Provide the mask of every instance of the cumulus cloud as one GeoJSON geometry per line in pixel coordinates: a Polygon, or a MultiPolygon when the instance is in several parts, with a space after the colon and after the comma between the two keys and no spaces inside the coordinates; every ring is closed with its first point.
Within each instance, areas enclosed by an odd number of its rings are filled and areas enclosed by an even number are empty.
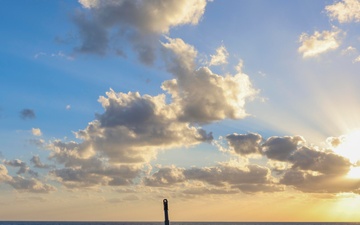
{"type": "Polygon", "coordinates": [[[303,58],[314,57],[326,52],[337,49],[340,45],[341,40],[341,34],[344,34],[343,33],[340,29],[336,28],[335,28],[331,31],[326,31],[318,32],[320,31],[315,31],[313,35],[309,36],[309,34],[305,33],[301,33],[299,40],[301,44],[301,45],[298,49],[299,53],[302,53],[303,58]]]}
{"type": "Polygon", "coordinates": [[[60,183],[69,188],[91,187],[94,186],[121,186],[133,184],[133,180],[140,175],[141,171],[139,167],[124,165],[118,166],[112,165],[108,165],[94,158],[86,160],[78,160],[77,162],[73,162],[72,166],[69,166],[65,168],[52,170],[50,174],[57,178],[60,183]]]}
{"type": "MultiPolygon", "coordinates": [[[[187,169],[172,167],[161,168],[149,177],[144,178],[144,184],[150,186],[167,186],[169,187],[181,183],[194,181],[198,181],[206,183],[214,187],[202,187],[201,189],[205,188],[209,193],[216,194],[227,194],[236,192],[235,189],[237,189],[247,193],[252,192],[273,192],[282,190],[282,188],[277,186],[273,181],[273,179],[268,168],[255,165],[249,165],[242,167],[231,165],[226,162],[215,167],[206,167],[202,168],[194,167],[187,169]],[[252,185],[253,189],[250,188],[252,185]]],[[[200,188],[188,185],[189,189],[183,193],[194,194],[198,193],[199,189],[200,188]]]]}
{"type": "Polygon", "coordinates": [[[25,120],[30,119],[35,119],[36,117],[35,112],[31,109],[24,109],[20,111],[20,117],[25,120]]]}
{"type": "Polygon", "coordinates": [[[17,177],[13,177],[10,181],[6,182],[9,184],[15,189],[19,191],[29,192],[38,193],[48,193],[56,190],[56,188],[54,186],[46,184],[44,184],[38,180],[33,178],[29,179],[19,176],[15,176],[17,177]]]}
{"type": "Polygon", "coordinates": [[[32,128],[32,130],[31,131],[34,136],[42,136],[42,132],[41,132],[40,128],[32,128]]]}
{"type": "Polygon", "coordinates": [[[99,101],[105,109],[105,113],[97,115],[97,120],[93,121],[86,129],[78,132],[77,136],[85,141],[82,144],[78,149],[80,151],[88,152],[94,149],[98,152],[108,157],[112,161],[127,163],[139,163],[148,161],[153,158],[158,150],[179,146],[190,145],[212,140],[212,135],[207,133],[200,128],[192,126],[189,123],[179,122],[173,105],[166,104],[165,95],[152,96],[146,95],[141,96],[139,93],[115,93],[112,89],[107,93],[107,97],[100,97],[99,101]]]}
{"type": "Polygon", "coordinates": [[[2,164],[0,164],[0,182],[6,182],[11,180],[12,178],[12,177],[8,175],[8,171],[6,167],[2,164]]]}
{"type": "Polygon", "coordinates": [[[218,65],[227,64],[227,59],[229,55],[228,51],[226,50],[225,46],[221,45],[216,51],[216,53],[215,55],[211,55],[211,59],[209,63],[209,66],[214,66],[218,65]]]}
{"type": "MultiPolygon", "coordinates": [[[[130,0],[117,1],[97,0],[79,0],[79,2],[87,11],[87,13],[80,13],[74,16],[74,23],[78,26],[81,39],[81,45],[76,50],[80,52],[87,53],[105,54],[108,50],[110,44],[110,39],[126,39],[131,43],[133,48],[138,54],[141,61],[147,64],[151,64],[154,59],[157,42],[159,35],[168,33],[171,27],[174,27],[187,24],[196,25],[200,20],[204,12],[206,5],[206,0],[195,1],[177,0],[134,1],[130,0]]],[[[117,50],[123,52],[120,46],[116,46],[117,50]]]]}
{"type": "MultiPolygon", "coordinates": [[[[359,193],[360,183],[360,179],[349,178],[347,175],[352,167],[354,166],[348,158],[339,155],[328,149],[323,149],[309,144],[300,136],[271,137],[264,141],[258,141],[262,139],[260,135],[243,135],[233,134],[227,136],[229,145],[239,149],[238,151],[234,150],[234,154],[244,155],[244,152],[255,152],[255,149],[269,159],[268,165],[271,170],[280,176],[280,180],[276,186],[267,184],[246,184],[237,186],[244,192],[247,190],[255,190],[259,188],[263,190],[269,187],[269,191],[274,188],[277,190],[284,188],[280,185],[291,186],[301,191],[308,192],[330,193],[347,192],[359,193]],[[250,137],[255,138],[251,141],[250,137]],[[260,147],[261,151],[258,150],[260,147]]],[[[343,142],[342,137],[336,138],[332,137],[327,139],[327,143],[334,148],[343,142]]]]}
{"type": "Polygon", "coordinates": [[[145,177],[144,180],[144,184],[148,186],[168,186],[183,182],[185,181],[184,169],[175,167],[176,166],[171,166],[173,167],[167,167],[161,168],[150,177],[145,177]]]}
{"type": "Polygon", "coordinates": [[[279,182],[286,185],[292,186],[297,189],[304,192],[317,193],[340,193],[347,192],[360,193],[360,179],[350,179],[343,176],[330,175],[326,174],[319,174],[321,175],[311,173],[307,171],[297,170],[288,170],[279,182]]]}
{"type": "MultiPolygon", "coordinates": [[[[17,176],[13,177],[8,174],[8,171],[4,164],[0,164],[0,182],[2,182],[10,185],[15,189],[19,191],[27,192],[40,193],[47,193],[57,190],[54,186],[42,183],[40,180],[33,178],[28,179],[21,176],[17,176]]],[[[23,167],[24,163],[19,160],[15,160],[11,161],[5,161],[6,164],[12,166],[19,167],[23,167]]],[[[24,172],[18,172],[18,174],[22,173],[24,172]]]]}
{"type": "Polygon", "coordinates": [[[338,20],[340,23],[344,23],[353,22],[351,21],[359,22],[360,20],[360,1],[358,0],[341,0],[343,1],[338,1],[338,2],[331,5],[326,6],[325,8],[328,13],[330,18],[338,20]]]}
{"type": "Polygon", "coordinates": [[[180,110],[180,120],[198,123],[208,123],[226,118],[235,119],[240,119],[246,117],[245,107],[245,103],[256,95],[258,91],[254,89],[248,76],[240,71],[236,74],[223,76],[213,73],[209,68],[205,67],[196,68],[195,60],[198,53],[193,46],[186,44],[182,39],[168,39],[169,43],[163,43],[164,49],[164,53],[167,64],[168,71],[174,75],[176,79],[165,81],[161,87],[170,94],[173,100],[173,104],[177,106],[180,110]]]}
{"type": "MultiPolygon", "coordinates": [[[[206,67],[197,68],[196,62],[197,52],[193,46],[187,44],[180,39],[168,39],[168,43],[162,43],[164,56],[168,59],[166,63],[167,70],[176,78],[164,82],[162,88],[170,95],[160,94],[155,96],[143,95],[137,92],[118,93],[111,89],[98,99],[104,109],[103,113],[97,114],[95,120],[90,122],[86,128],[75,133],[79,142],[66,142],[59,140],[53,141],[46,147],[51,150],[50,158],[65,167],[61,169],[55,169],[50,173],[67,187],[73,187],[103,185],[130,185],[139,174],[140,167],[155,158],[159,151],[182,146],[189,146],[212,141],[213,136],[198,125],[228,118],[237,119],[245,117],[245,103],[256,95],[258,91],[253,88],[248,76],[239,70],[237,74],[224,76],[212,73],[210,69],[206,67]],[[117,176],[109,175],[110,171],[118,170],[120,165],[123,172],[117,176]]],[[[145,181],[148,185],[159,186],[174,182],[172,172],[162,168],[159,173],[159,178],[154,177],[145,181]],[[163,174],[170,173],[167,177],[163,174]]]]}
{"type": "Polygon", "coordinates": [[[23,174],[29,171],[30,169],[25,162],[22,161],[18,159],[16,159],[14,160],[9,161],[5,160],[3,162],[4,164],[10,166],[14,167],[18,167],[19,169],[17,173],[18,174],[23,174]]]}
{"type": "Polygon", "coordinates": [[[288,160],[291,155],[296,151],[299,145],[304,143],[305,141],[302,137],[298,136],[290,137],[292,136],[282,137],[278,137],[274,136],[267,139],[265,143],[262,146],[265,155],[270,159],[278,160],[280,161],[284,161],[288,160]]]}
{"type": "Polygon", "coordinates": [[[39,156],[33,156],[30,160],[31,163],[33,163],[35,168],[39,168],[44,169],[51,168],[51,166],[46,164],[42,163],[39,156]]]}
{"type": "Polygon", "coordinates": [[[261,135],[255,133],[243,134],[238,134],[234,133],[226,136],[226,140],[227,140],[230,147],[234,152],[240,155],[263,154],[262,153],[260,145],[262,141],[262,139],[261,135]]]}

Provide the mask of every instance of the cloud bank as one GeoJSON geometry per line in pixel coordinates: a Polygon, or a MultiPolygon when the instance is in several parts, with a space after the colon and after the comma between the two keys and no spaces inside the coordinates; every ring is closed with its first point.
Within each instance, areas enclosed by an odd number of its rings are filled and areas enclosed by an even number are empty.
{"type": "Polygon", "coordinates": [[[78,28],[81,39],[81,44],[75,50],[82,53],[106,54],[111,49],[115,49],[123,55],[127,46],[121,46],[119,40],[126,40],[126,42],[131,44],[132,48],[137,54],[140,61],[146,64],[152,64],[155,58],[155,52],[158,45],[158,39],[161,34],[168,34],[170,28],[187,24],[194,25],[198,24],[204,12],[206,5],[206,0],[195,1],[177,0],[156,0],[150,1],[142,0],[138,1],[126,0],[118,1],[96,0],[79,0],[79,3],[86,9],[85,12],[81,12],[74,16],[74,21],[78,28]]]}

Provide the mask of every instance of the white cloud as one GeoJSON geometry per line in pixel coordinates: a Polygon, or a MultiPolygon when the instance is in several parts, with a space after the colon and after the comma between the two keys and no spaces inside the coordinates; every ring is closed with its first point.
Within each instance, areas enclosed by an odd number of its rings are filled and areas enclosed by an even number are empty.
{"type": "Polygon", "coordinates": [[[42,132],[41,132],[40,128],[32,128],[32,134],[35,136],[42,136],[42,132]]]}
{"type": "Polygon", "coordinates": [[[355,63],[360,62],[360,56],[356,57],[353,61],[353,63],[355,63]]]}
{"type": "Polygon", "coordinates": [[[360,1],[358,0],[343,0],[334,4],[326,6],[325,8],[328,13],[330,18],[332,19],[336,19],[341,23],[345,23],[354,21],[356,22],[360,22],[360,1]]]}
{"type": "MultiPolygon", "coordinates": [[[[168,59],[166,63],[167,69],[176,78],[164,82],[162,88],[170,94],[168,101],[165,94],[160,94],[155,96],[141,95],[137,92],[118,93],[111,89],[106,95],[100,97],[99,101],[104,109],[103,113],[96,115],[96,119],[90,122],[86,128],[75,133],[80,142],[65,142],[58,140],[51,142],[47,147],[51,152],[50,158],[63,165],[62,169],[54,169],[51,173],[56,179],[67,187],[72,188],[87,186],[108,185],[132,185],[140,174],[141,168],[157,156],[157,152],[176,147],[195,145],[204,142],[212,141],[212,134],[208,133],[196,124],[209,123],[227,118],[236,119],[242,118],[246,115],[244,107],[246,102],[258,93],[253,88],[248,76],[239,70],[237,74],[223,76],[212,73],[210,69],[206,67],[197,68],[196,61],[197,52],[194,47],[185,43],[180,39],[169,39],[167,43],[163,43],[164,56],[168,59]]],[[[181,181],[180,171],[162,169],[157,178],[147,180],[147,184],[160,186],[181,181]]]]}
{"type": "Polygon", "coordinates": [[[214,66],[218,65],[227,64],[227,59],[229,55],[228,51],[226,50],[225,46],[221,45],[216,51],[216,53],[215,55],[211,55],[211,59],[209,63],[209,66],[214,66]]]}
{"type": "Polygon", "coordinates": [[[70,110],[71,109],[71,105],[66,105],[65,109],[66,107],[66,110],[70,110]]]}
{"type": "Polygon", "coordinates": [[[344,55],[348,55],[353,54],[357,52],[357,49],[356,48],[352,46],[348,46],[346,49],[342,50],[342,54],[344,55]]]}
{"type": "Polygon", "coordinates": [[[195,61],[197,53],[193,46],[188,45],[182,39],[168,39],[169,43],[163,43],[165,57],[167,64],[168,71],[172,73],[176,79],[163,82],[162,88],[168,92],[172,97],[174,106],[175,104],[180,114],[179,118],[183,121],[199,123],[207,123],[228,118],[233,119],[240,119],[246,117],[245,107],[245,103],[257,95],[258,91],[254,89],[248,76],[240,71],[236,74],[223,76],[213,73],[209,68],[205,67],[197,68],[195,61]]]}
{"type": "Polygon", "coordinates": [[[299,40],[301,44],[301,45],[298,50],[303,56],[303,58],[312,57],[314,57],[326,52],[337,49],[340,45],[340,35],[344,33],[340,29],[336,28],[335,28],[331,31],[322,31],[324,32],[315,31],[313,35],[309,36],[309,35],[305,33],[301,34],[299,40]]]}

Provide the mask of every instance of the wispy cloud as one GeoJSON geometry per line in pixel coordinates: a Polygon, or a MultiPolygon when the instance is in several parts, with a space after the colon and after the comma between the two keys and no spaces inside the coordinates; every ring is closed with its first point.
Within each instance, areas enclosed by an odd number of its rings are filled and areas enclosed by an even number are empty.
{"type": "Polygon", "coordinates": [[[321,54],[328,52],[328,51],[337,49],[340,45],[341,41],[341,35],[345,34],[338,28],[333,28],[333,30],[331,31],[326,31],[318,32],[320,31],[315,31],[313,35],[310,35],[306,33],[301,34],[299,38],[299,43],[300,41],[301,45],[298,49],[299,53],[302,53],[303,58],[314,57],[315,57],[321,54]]]}

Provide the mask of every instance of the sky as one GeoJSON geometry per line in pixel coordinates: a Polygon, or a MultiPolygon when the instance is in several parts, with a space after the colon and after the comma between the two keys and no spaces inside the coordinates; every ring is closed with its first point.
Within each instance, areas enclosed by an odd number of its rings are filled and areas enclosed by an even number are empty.
{"type": "Polygon", "coordinates": [[[360,63],[360,0],[244,0],[240,1],[172,0],[103,0],[55,1],[40,0],[26,1],[2,0],[0,10],[0,138],[0,220],[163,221],[162,199],[168,199],[170,221],[360,221],[357,210],[360,205],[360,91],[358,87],[360,63]]]}

